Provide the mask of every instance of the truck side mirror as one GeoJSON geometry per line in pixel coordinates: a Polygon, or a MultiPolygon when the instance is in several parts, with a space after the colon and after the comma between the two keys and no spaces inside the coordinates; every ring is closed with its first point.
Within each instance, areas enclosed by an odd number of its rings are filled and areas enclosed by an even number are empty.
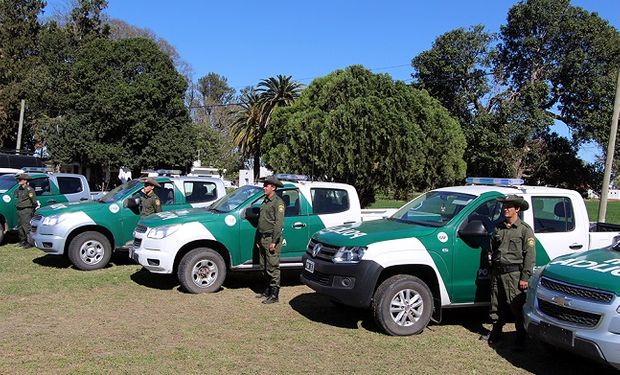
{"type": "Polygon", "coordinates": [[[139,207],[140,203],[140,199],[139,198],[129,197],[131,198],[127,198],[124,202],[124,206],[131,209],[134,208],[139,207]]]}
{"type": "Polygon", "coordinates": [[[247,207],[243,212],[243,217],[249,221],[258,220],[260,211],[260,207],[247,207]]]}
{"type": "Polygon", "coordinates": [[[467,223],[464,228],[458,230],[458,235],[464,238],[469,238],[484,237],[488,236],[488,232],[485,227],[482,221],[478,220],[474,220],[467,223]]]}

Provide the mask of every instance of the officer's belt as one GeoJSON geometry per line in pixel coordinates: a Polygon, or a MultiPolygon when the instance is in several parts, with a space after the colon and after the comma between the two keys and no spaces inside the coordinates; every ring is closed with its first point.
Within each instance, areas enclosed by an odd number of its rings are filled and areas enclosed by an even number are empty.
{"type": "Polygon", "coordinates": [[[16,207],[17,210],[29,209],[33,209],[35,207],[31,206],[28,206],[30,207],[16,207]]]}
{"type": "Polygon", "coordinates": [[[493,265],[493,269],[497,271],[502,274],[514,272],[520,272],[521,270],[521,265],[519,264],[509,264],[505,265],[499,264],[493,265]]]}
{"type": "Polygon", "coordinates": [[[260,235],[262,238],[269,237],[273,237],[273,232],[268,232],[266,233],[260,233],[260,235]]]}

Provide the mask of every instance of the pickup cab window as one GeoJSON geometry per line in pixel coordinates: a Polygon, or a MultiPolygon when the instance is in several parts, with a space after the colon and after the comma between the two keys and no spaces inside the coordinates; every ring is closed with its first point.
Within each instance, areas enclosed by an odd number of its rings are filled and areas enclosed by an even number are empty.
{"type": "Polygon", "coordinates": [[[449,221],[468,204],[477,197],[467,194],[444,191],[432,191],[419,196],[409,203],[404,206],[391,216],[390,219],[409,223],[433,226],[442,226],[449,221]]]}
{"type": "Polygon", "coordinates": [[[187,203],[191,203],[208,202],[213,201],[217,199],[217,189],[216,184],[212,182],[196,181],[185,181],[184,186],[185,194],[187,203]]]}
{"type": "Polygon", "coordinates": [[[277,190],[276,192],[280,197],[283,201],[285,205],[285,217],[294,216],[300,216],[300,198],[298,189],[288,189],[286,190],[277,190]]]}
{"type": "Polygon", "coordinates": [[[540,196],[536,197],[532,197],[532,201],[534,220],[534,233],[540,233],[568,232],[575,229],[575,218],[571,200],[567,197],[545,197],[540,196]]]}
{"type": "Polygon", "coordinates": [[[40,178],[34,179],[29,181],[29,185],[34,189],[36,196],[49,195],[51,194],[51,190],[50,185],[49,178],[45,177],[44,178],[40,178]]]}
{"type": "Polygon", "coordinates": [[[17,181],[14,174],[9,174],[1,176],[0,177],[0,193],[5,193],[15,185],[17,184],[17,181]]]}
{"type": "Polygon", "coordinates": [[[83,190],[81,179],[76,177],[57,177],[60,194],[73,194],[82,192],[83,190]]]}
{"type": "Polygon", "coordinates": [[[350,207],[349,202],[348,192],[342,189],[320,188],[313,188],[311,191],[313,214],[329,214],[343,212],[347,211],[350,207]]]}
{"type": "Polygon", "coordinates": [[[162,205],[167,205],[175,203],[175,193],[174,184],[170,182],[166,182],[164,183],[160,183],[162,187],[156,187],[154,191],[160,199],[162,205]]]}

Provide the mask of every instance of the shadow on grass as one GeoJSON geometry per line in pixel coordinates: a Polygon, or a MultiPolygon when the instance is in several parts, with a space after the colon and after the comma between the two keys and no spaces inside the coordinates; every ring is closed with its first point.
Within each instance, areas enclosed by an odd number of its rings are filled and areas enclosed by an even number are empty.
{"type": "Polygon", "coordinates": [[[176,274],[164,275],[166,274],[155,274],[150,272],[144,268],[142,268],[130,276],[131,280],[140,285],[150,288],[162,290],[171,290],[175,288],[179,287],[179,283],[177,279],[176,274]]]}
{"type": "MultiPolygon", "coordinates": [[[[40,257],[33,259],[33,263],[43,266],[53,268],[74,268],[67,256],[59,255],[51,255],[47,254],[40,257]]],[[[128,258],[127,253],[119,252],[114,252],[111,257],[110,261],[104,268],[108,268],[114,266],[135,265],[136,263],[132,260],[128,258]]]]}
{"type": "Polygon", "coordinates": [[[289,305],[296,311],[308,319],[315,322],[343,328],[354,329],[362,328],[374,332],[380,332],[378,328],[367,310],[357,309],[331,302],[328,297],[315,293],[305,293],[297,296],[290,300],[289,305]]]}
{"type": "MultiPolygon", "coordinates": [[[[266,288],[267,283],[261,271],[255,270],[250,271],[243,271],[229,272],[225,281],[222,287],[229,289],[242,289],[246,288],[251,290],[256,293],[261,293],[266,288]]],[[[284,288],[294,286],[301,285],[299,278],[301,271],[299,270],[293,270],[288,269],[284,270],[281,270],[281,287],[284,288]]]]}

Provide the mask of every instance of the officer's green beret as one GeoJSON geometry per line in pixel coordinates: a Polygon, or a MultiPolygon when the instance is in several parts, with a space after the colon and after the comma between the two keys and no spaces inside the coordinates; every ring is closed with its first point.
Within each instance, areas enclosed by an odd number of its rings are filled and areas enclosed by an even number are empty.
{"type": "Polygon", "coordinates": [[[157,187],[161,187],[161,185],[152,177],[147,177],[144,181],[145,186],[148,185],[154,186],[157,187]]]}
{"type": "Polygon", "coordinates": [[[280,188],[284,186],[279,180],[279,179],[274,176],[269,176],[265,178],[263,182],[265,184],[270,184],[277,187],[281,187],[280,188]]]}
{"type": "Polygon", "coordinates": [[[497,198],[497,201],[501,203],[505,203],[512,204],[516,207],[519,207],[521,211],[525,211],[525,210],[529,209],[529,205],[527,201],[522,197],[517,195],[509,195],[504,198],[497,198]]]}
{"type": "Polygon", "coordinates": [[[18,180],[31,180],[31,177],[27,174],[23,173],[16,176],[17,181],[18,180]]]}

